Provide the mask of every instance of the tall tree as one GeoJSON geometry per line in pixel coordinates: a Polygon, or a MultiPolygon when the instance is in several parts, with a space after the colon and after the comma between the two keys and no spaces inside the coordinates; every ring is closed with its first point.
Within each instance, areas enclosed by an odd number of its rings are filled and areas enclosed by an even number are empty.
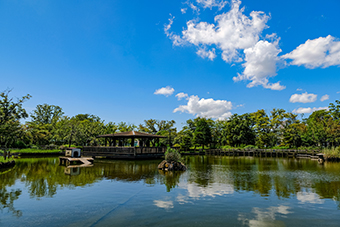
{"type": "Polygon", "coordinates": [[[208,120],[204,118],[200,118],[200,116],[197,120],[196,126],[193,136],[194,134],[194,143],[196,144],[200,144],[204,150],[204,146],[209,144],[212,140],[211,128],[208,123],[208,120]]]}
{"type": "Polygon", "coordinates": [[[15,101],[9,97],[11,90],[7,90],[0,93],[0,145],[5,149],[14,142],[20,132],[21,128],[20,124],[20,120],[29,116],[22,106],[25,101],[31,98],[31,95],[28,94],[19,99],[15,101]]]}

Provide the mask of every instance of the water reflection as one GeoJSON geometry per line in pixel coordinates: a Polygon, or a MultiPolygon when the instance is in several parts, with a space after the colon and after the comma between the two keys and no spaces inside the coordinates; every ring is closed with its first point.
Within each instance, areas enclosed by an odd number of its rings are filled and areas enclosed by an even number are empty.
{"type": "Polygon", "coordinates": [[[243,225],[252,226],[264,226],[262,227],[271,226],[286,226],[283,220],[276,220],[278,216],[281,218],[287,218],[286,214],[287,215],[293,212],[289,211],[290,207],[282,205],[275,207],[270,207],[266,209],[262,209],[257,207],[254,207],[251,214],[239,214],[238,220],[242,222],[243,225]],[[252,217],[246,217],[248,216],[254,216],[252,217]]]}
{"type": "Polygon", "coordinates": [[[13,189],[9,191],[6,190],[6,188],[0,188],[0,211],[2,212],[5,210],[12,213],[13,215],[18,217],[22,216],[22,211],[18,210],[15,209],[13,203],[14,205],[14,201],[18,199],[22,192],[20,189],[13,189]]]}
{"type": "MultiPolygon", "coordinates": [[[[58,158],[19,159],[14,169],[0,174],[0,210],[10,211],[14,216],[21,216],[23,212],[15,208],[15,201],[19,201],[23,190],[27,190],[28,195],[34,199],[40,199],[44,197],[54,197],[62,188],[75,189],[79,187],[90,187],[101,181],[128,183],[140,182],[149,188],[160,184],[169,196],[173,192],[177,192],[174,197],[161,197],[151,199],[152,206],[167,210],[172,210],[178,204],[182,205],[213,198],[224,197],[238,193],[250,192],[263,197],[273,196],[279,199],[293,198],[300,204],[324,204],[325,199],[332,199],[338,202],[339,208],[340,194],[340,163],[327,163],[321,166],[316,162],[309,160],[259,158],[235,157],[193,156],[185,157],[188,168],[186,172],[169,172],[159,171],[157,167],[159,160],[148,161],[96,160],[94,166],[90,168],[67,168],[58,165],[58,158]],[[18,182],[25,185],[24,189],[15,187],[18,182]]],[[[274,223],[279,226],[281,221],[277,221],[277,217],[283,218],[292,210],[287,206],[282,205],[275,207],[263,208],[253,207],[251,213],[238,215],[239,220],[248,225],[269,225],[274,223]]]]}

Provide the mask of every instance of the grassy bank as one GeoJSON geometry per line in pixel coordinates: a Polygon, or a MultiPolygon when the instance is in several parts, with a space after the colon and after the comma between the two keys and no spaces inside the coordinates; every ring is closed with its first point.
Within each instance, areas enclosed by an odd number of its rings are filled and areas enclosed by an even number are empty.
{"type": "Polygon", "coordinates": [[[324,155],[325,158],[340,158],[340,147],[334,148],[335,147],[331,148],[326,148],[321,151],[324,155]]]}
{"type": "Polygon", "coordinates": [[[10,162],[14,160],[13,158],[8,158],[5,160],[3,156],[0,156],[0,163],[5,163],[10,162]]]}
{"type": "MultiPolygon", "coordinates": [[[[10,154],[43,154],[56,153],[63,152],[59,149],[47,150],[39,149],[27,148],[25,149],[16,149],[12,150],[10,149],[8,150],[12,153],[10,154]]],[[[2,154],[3,152],[4,151],[0,151],[2,154]]]]}

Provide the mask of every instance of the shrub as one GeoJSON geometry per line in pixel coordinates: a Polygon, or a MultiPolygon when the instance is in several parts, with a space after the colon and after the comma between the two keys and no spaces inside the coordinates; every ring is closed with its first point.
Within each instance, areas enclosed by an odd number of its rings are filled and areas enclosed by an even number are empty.
{"type": "Polygon", "coordinates": [[[15,148],[24,149],[22,148],[27,148],[27,145],[22,141],[18,141],[14,143],[13,147],[15,148]]]}
{"type": "Polygon", "coordinates": [[[181,155],[177,150],[169,148],[167,148],[167,151],[165,153],[165,160],[168,162],[174,161],[175,162],[181,162],[183,161],[181,155]]]}
{"type": "Polygon", "coordinates": [[[340,147],[335,148],[333,147],[331,148],[324,148],[322,151],[322,152],[326,158],[340,158],[340,147]]]}
{"type": "Polygon", "coordinates": [[[258,147],[254,145],[248,145],[243,148],[245,149],[257,149],[258,147]]]}

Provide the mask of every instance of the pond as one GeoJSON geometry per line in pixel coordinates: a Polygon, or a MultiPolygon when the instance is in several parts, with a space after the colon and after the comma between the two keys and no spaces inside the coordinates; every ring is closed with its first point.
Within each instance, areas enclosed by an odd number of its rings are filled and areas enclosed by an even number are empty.
{"type": "Polygon", "coordinates": [[[93,167],[68,169],[58,165],[58,158],[46,158],[18,159],[15,168],[0,173],[0,226],[195,226],[340,226],[340,163],[327,163],[320,165],[315,161],[304,159],[238,157],[214,156],[189,156],[185,158],[188,170],[184,172],[174,172],[164,173],[156,168],[161,160],[131,161],[96,159],[93,167]]]}

